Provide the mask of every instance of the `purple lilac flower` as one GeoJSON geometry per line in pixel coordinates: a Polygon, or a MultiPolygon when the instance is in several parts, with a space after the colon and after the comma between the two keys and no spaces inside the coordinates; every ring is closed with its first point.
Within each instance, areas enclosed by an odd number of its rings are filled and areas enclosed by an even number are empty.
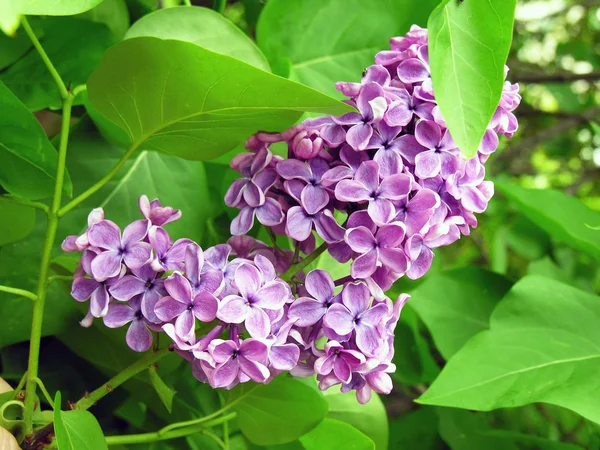
{"type": "Polygon", "coordinates": [[[150,202],[146,195],[141,195],[138,202],[139,208],[145,218],[154,226],[162,226],[175,221],[182,217],[181,211],[168,206],[164,208],[158,199],[155,199],[150,202]]]}
{"type": "Polygon", "coordinates": [[[348,202],[368,202],[368,212],[373,221],[378,225],[384,225],[392,220],[395,214],[395,210],[393,205],[392,200],[400,200],[404,198],[409,194],[411,187],[411,179],[408,175],[402,174],[396,174],[388,177],[381,181],[379,175],[379,165],[374,161],[368,161],[361,164],[355,175],[354,180],[343,180],[339,182],[335,189],[335,195],[338,200],[348,202]]]}
{"type": "Polygon", "coordinates": [[[180,270],[183,266],[183,262],[186,250],[189,245],[194,242],[189,239],[180,239],[173,243],[167,231],[160,227],[151,227],[148,233],[148,238],[154,252],[154,258],[152,261],[152,267],[156,272],[174,270],[180,270]]]}
{"type": "Polygon", "coordinates": [[[388,307],[382,303],[371,306],[371,295],[367,286],[363,283],[350,283],[345,286],[342,292],[342,304],[335,304],[330,307],[324,318],[324,323],[340,336],[344,336],[354,332],[356,336],[356,344],[361,351],[368,355],[372,355],[379,345],[380,336],[376,327],[380,321],[388,312],[388,307]]]}
{"type": "Polygon", "coordinates": [[[190,283],[184,276],[177,272],[175,272],[163,282],[168,295],[159,300],[155,307],[155,312],[159,319],[165,322],[169,322],[175,319],[175,331],[184,341],[189,340],[195,336],[195,319],[205,322],[209,322],[215,319],[219,307],[219,303],[216,297],[208,291],[200,291],[194,294],[190,283]]]}
{"type": "Polygon", "coordinates": [[[135,221],[126,227],[122,236],[119,228],[115,223],[108,220],[102,220],[92,226],[88,232],[88,238],[90,245],[102,250],[93,260],[91,264],[91,271],[95,280],[102,281],[117,276],[121,270],[122,261],[130,268],[139,268],[149,261],[152,249],[149,243],[141,241],[146,237],[148,230],[148,222],[143,220],[135,221]]]}
{"type": "Polygon", "coordinates": [[[288,315],[292,320],[296,320],[295,325],[301,327],[311,326],[318,322],[325,314],[330,306],[341,301],[340,296],[334,293],[334,283],[329,274],[323,270],[316,269],[308,273],[306,277],[304,286],[308,293],[312,297],[300,297],[295,300],[290,307],[288,315]]]}
{"type": "Polygon", "coordinates": [[[244,381],[244,376],[257,382],[265,382],[270,375],[269,369],[265,366],[268,353],[268,348],[266,344],[256,339],[248,339],[238,343],[232,340],[225,341],[217,339],[211,343],[208,351],[214,360],[215,368],[211,372],[209,378],[212,386],[216,388],[221,387],[227,387],[235,383],[236,380],[244,381]]]}
{"type": "Polygon", "coordinates": [[[271,152],[266,149],[262,149],[256,154],[248,154],[238,155],[244,162],[236,165],[236,161],[232,162],[245,177],[234,181],[228,190],[225,196],[225,202],[228,206],[233,207],[237,206],[243,199],[246,204],[252,207],[257,207],[265,204],[265,190],[273,184],[278,176],[275,170],[266,168],[272,160],[273,156],[271,152]],[[251,158],[246,158],[246,155],[251,155],[251,158]]]}
{"type": "Polygon", "coordinates": [[[150,264],[147,264],[137,269],[131,269],[131,274],[125,275],[111,286],[109,290],[110,294],[117,300],[122,301],[128,301],[135,296],[140,296],[141,302],[141,309],[145,318],[154,323],[160,323],[161,321],[156,315],[154,311],[155,306],[159,299],[167,294],[164,285],[164,279],[161,279],[159,273],[155,272],[150,264]]]}
{"type": "Polygon", "coordinates": [[[329,202],[330,198],[326,189],[322,186],[321,181],[322,175],[329,170],[329,166],[326,161],[321,158],[316,157],[309,160],[308,164],[298,160],[290,159],[279,162],[277,166],[277,171],[281,177],[287,180],[301,180],[303,183],[300,194],[299,199],[302,206],[309,215],[313,215],[325,208],[329,202]]]}
{"type": "Polygon", "coordinates": [[[221,301],[217,315],[219,319],[229,323],[244,323],[246,328],[253,338],[266,338],[269,334],[271,326],[270,320],[265,310],[279,310],[290,296],[289,289],[282,281],[269,281],[265,283],[260,271],[254,265],[244,263],[239,265],[235,273],[235,283],[239,291],[239,295],[229,295],[221,301]]]}
{"type": "Polygon", "coordinates": [[[150,329],[151,324],[144,316],[141,305],[141,298],[138,296],[132,298],[126,303],[112,303],[109,305],[108,312],[103,319],[105,325],[110,328],[119,328],[129,323],[130,325],[126,334],[126,341],[128,346],[135,351],[139,352],[143,352],[147,350],[151,347],[153,338],[150,329]]]}
{"type": "Polygon", "coordinates": [[[314,364],[315,372],[320,375],[326,376],[332,372],[339,381],[346,384],[350,383],[352,378],[352,372],[365,362],[365,356],[358,351],[346,348],[341,344],[335,340],[331,340],[325,344],[324,355],[318,358],[314,364]]]}
{"type": "Polygon", "coordinates": [[[87,221],[88,223],[88,227],[85,232],[78,236],[69,236],[65,239],[61,245],[61,249],[66,252],[70,252],[83,251],[88,248],[89,244],[88,237],[88,232],[91,227],[95,224],[101,222],[104,218],[104,212],[102,208],[95,208],[89,213],[87,221]]]}

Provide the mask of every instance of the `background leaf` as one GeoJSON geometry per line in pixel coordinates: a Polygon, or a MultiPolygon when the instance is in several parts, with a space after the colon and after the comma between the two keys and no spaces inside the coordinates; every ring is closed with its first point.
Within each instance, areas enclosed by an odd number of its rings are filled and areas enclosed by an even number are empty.
{"type": "MultiPolygon", "coordinates": [[[[0,166],[0,185],[10,193],[29,199],[38,199],[48,197],[52,195],[56,175],[58,155],[55,149],[48,140],[42,128],[35,118],[5,85],[0,82],[0,158],[2,162],[0,166]]],[[[71,181],[67,172],[65,180],[65,192],[70,195],[72,191],[71,181]]]]}
{"type": "Polygon", "coordinates": [[[429,55],[432,79],[436,100],[454,140],[461,151],[469,158],[475,155],[488,125],[498,105],[502,91],[504,76],[504,66],[511,46],[516,0],[507,0],[496,2],[445,0],[431,15],[428,22],[429,36],[429,55]]]}
{"type": "Polygon", "coordinates": [[[35,0],[13,0],[20,13],[26,15],[38,15],[61,16],[73,15],[81,13],[91,9],[99,4],[104,0],[62,0],[50,2],[35,0]]]}
{"type": "MultiPolygon", "coordinates": [[[[105,24],[93,22],[79,18],[65,17],[44,19],[41,23],[44,35],[41,43],[48,56],[66,84],[74,86],[86,83],[93,70],[97,66],[106,50],[117,40],[105,24]],[[85,39],[80,38],[85,35],[85,39]]],[[[59,110],[62,106],[62,101],[56,84],[36,51],[31,51],[0,75],[0,78],[30,110],[35,111],[47,108],[59,110]]],[[[82,103],[82,97],[78,96],[73,104],[78,105],[82,103]]]]}
{"type": "Polygon", "coordinates": [[[103,61],[88,83],[89,98],[98,111],[127,131],[133,144],[188,159],[199,160],[211,159],[234,148],[257,130],[281,131],[295,122],[303,111],[338,114],[347,111],[350,107],[303,86],[272,75],[229,57],[211,52],[188,42],[142,37],[124,41],[108,51],[103,61]]]}
{"type": "Polygon", "coordinates": [[[172,409],[173,399],[175,392],[170,388],[165,383],[160,377],[157,372],[156,368],[150,366],[149,371],[149,375],[151,383],[167,410],[171,413],[172,409]]]}
{"type": "Polygon", "coordinates": [[[535,402],[546,402],[570,409],[593,421],[600,422],[598,381],[594,374],[600,369],[600,348],[597,343],[600,338],[600,328],[596,325],[600,314],[600,303],[598,297],[552,280],[536,276],[526,276],[513,287],[494,311],[490,320],[490,330],[479,333],[451,358],[440,375],[420,399],[421,403],[486,411],[503,407],[513,407],[535,402]]]}
{"type": "Polygon", "coordinates": [[[215,11],[207,8],[183,6],[159,10],[145,16],[134,24],[127,32],[126,38],[149,36],[165,39],[175,39],[190,42],[217,53],[228,55],[266,71],[270,71],[269,65],[262,53],[253,41],[231,22],[215,11]]]}
{"type": "Polygon", "coordinates": [[[101,3],[92,9],[76,17],[99,23],[105,24],[118,39],[122,39],[129,28],[130,23],[129,14],[125,0],[102,0],[101,3]]]}
{"type": "Polygon", "coordinates": [[[504,181],[495,182],[497,189],[507,196],[519,210],[538,226],[551,235],[571,246],[587,253],[600,260],[600,233],[588,227],[600,225],[600,213],[589,208],[579,200],[556,190],[550,190],[526,189],[515,184],[504,181]]]}
{"type": "Polygon", "coordinates": [[[493,273],[476,267],[467,267],[429,276],[411,295],[410,306],[418,313],[429,329],[436,345],[443,357],[447,360],[455,353],[473,336],[479,332],[488,328],[489,318],[495,306],[509,289],[512,283],[502,276],[493,273]]]}
{"type": "Polygon", "coordinates": [[[24,239],[32,232],[35,226],[35,209],[30,207],[14,204],[4,202],[0,202],[0,247],[6,244],[24,239]]]}
{"type": "Polygon", "coordinates": [[[328,409],[327,402],[319,392],[306,384],[283,374],[266,385],[241,385],[231,391],[226,401],[237,414],[237,422],[244,435],[252,442],[259,445],[267,445],[282,444],[293,441],[313,429],[325,418],[328,409]]]}
{"type": "Polygon", "coordinates": [[[391,37],[403,34],[415,23],[424,26],[429,15],[439,0],[424,0],[418,3],[411,0],[371,0],[367,2],[359,0],[269,0],[260,16],[257,28],[257,43],[267,57],[275,73],[292,78],[330,95],[343,98],[333,84],[338,81],[359,81],[363,70],[373,63],[373,58],[378,51],[388,48],[388,42],[391,37]]]}
{"type": "MultiPolygon", "coordinates": [[[[351,425],[372,440],[377,450],[386,450],[388,447],[388,425],[386,411],[380,397],[374,393],[371,399],[367,404],[363,405],[356,400],[356,396],[354,392],[342,393],[333,388],[325,392],[325,398],[329,405],[327,417],[351,425]]],[[[301,439],[301,442],[306,442],[301,439]]]]}
{"type": "Polygon", "coordinates": [[[334,450],[342,448],[346,450],[375,450],[375,444],[370,438],[354,427],[346,423],[334,419],[326,418],[314,429],[299,439],[303,446],[307,450],[334,450]]]}

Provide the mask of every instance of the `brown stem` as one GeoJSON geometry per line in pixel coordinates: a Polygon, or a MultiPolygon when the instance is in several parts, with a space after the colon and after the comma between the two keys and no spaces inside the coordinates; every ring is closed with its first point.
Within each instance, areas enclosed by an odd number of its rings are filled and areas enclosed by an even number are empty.
{"type": "Polygon", "coordinates": [[[600,72],[592,72],[583,74],[579,74],[570,72],[556,73],[533,73],[529,74],[525,73],[520,74],[511,72],[510,81],[514,83],[518,82],[529,83],[562,83],[582,80],[591,82],[600,80],[600,72]]]}

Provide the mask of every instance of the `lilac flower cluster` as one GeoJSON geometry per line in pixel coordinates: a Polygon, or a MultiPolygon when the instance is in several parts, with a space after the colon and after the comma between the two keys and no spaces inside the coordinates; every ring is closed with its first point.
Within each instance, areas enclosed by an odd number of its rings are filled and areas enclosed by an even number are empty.
{"type": "Polygon", "coordinates": [[[337,83],[356,111],[341,116],[310,119],[281,133],[259,132],[247,141],[248,152],[234,157],[230,165],[243,176],[232,183],[225,196],[225,203],[240,210],[231,224],[231,240],[205,250],[189,239],[172,240],[163,226],[180,218],[181,212],[141,196],[139,204],[143,219],[135,221],[122,230],[105,217],[101,208],[91,211],[87,229],[81,236],[69,236],[62,245],[65,251],[83,251],[71,292],[76,301],[91,301],[82,325],[89,326],[94,318],[101,318],[108,328],[129,326],[125,340],[134,351],[146,351],[152,346],[152,332],[163,331],[173,340],[172,348],[190,362],[194,377],[215,387],[229,388],[249,380],[266,383],[283,371],[296,376],[316,375],[322,390],[338,384],[343,392],[355,390],[360,403],[368,402],[372,392],[389,393],[393,387],[389,373],[394,372],[394,330],[408,295],[403,294],[394,302],[384,294],[403,274],[413,279],[422,276],[431,266],[434,248],[452,243],[478,224],[474,214],[483,212],[493,192],[493,183],[484,180],[484,163],[498,145],[498,134],[512,136],[518,125],[512,112],[519,103],[518,86],[506,82],[502,98],[475,158],[466,160],[453,142],[433,97],[427,52],[427,31],[416,26],[404,37],[391,39],[391,51],[380,52],[359,83],[337,83]],[[305,264],[325,250],[342,263],[351,261],[350,275],[334,281],[325,270],[304,271],[305,264]],[[247,235],[256,221],[269,228],[273,247],[247,235]],[[288,143],[288,159],[273,155],[269,147],[276,142],[288,143]],[[293,251],[278,248],[274,234],[291,238],[293,251]],[[316,249],[317,238],[324,242],[316,249]]]}
{"type": "Polygon", "coordinates": [[[493,183],[485,180],[484,162],[498,148],[498,134],[511,137],[518,127],[513,112],[520,102],[519,86],[506,81],[501,100],[485,134],[476,157],[466,160],[452,139],[435,101],[429,67],[427,30],[414,25],[406,36],[391,39],[391,49],[377,54],[374,65],[367,68],[360,83],[339,82],[336,86],[357,110],[341,116],[310,119],[282,133],[258,133],[249,139],[246,146],[252,152],[239,155],[230,165],[246,177],[234,182],[227,193],[226,203],[241,210],[231,226],[232,235],[243,235],[252,228],[255,218],[277,234],[289,236],[310,252],[314,245],[313,229],[325,241],[332,256],[342,263],[352,260],[351,275],[355,280],[363,280],[380,295],[404,274],[413,279],[421,277],[431,266],[435,248],[451,244],[477,226],[475,214],[484,212],[493,193],[493,183]],[[268,148],[275,142],[286,142],[289,150],[287,160],[274,156],[268,148]]]}

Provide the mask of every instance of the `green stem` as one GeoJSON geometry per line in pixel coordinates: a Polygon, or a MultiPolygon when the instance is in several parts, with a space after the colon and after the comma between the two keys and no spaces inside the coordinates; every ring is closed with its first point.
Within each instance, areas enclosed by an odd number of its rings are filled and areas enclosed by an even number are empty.
{"type": "MultiPolygon", "coordinates": [[[[37,299],[34,304],[27,377],[25,403],[25,434],[30,435],[33,430],[32,418],[35,405],[35,395],[37,384],[35,380],[38,376],[39,357],[44,309],[48,284],[47,285],[48,273],[59,219],[58,214],[60,207],[65,171],[66,158],[72,105],[74,98],[72,94],[68,94],[63,102],[61,134],[58,151],[58,163],[53,200],[49,213],[45,239],[43,247],[37,290],[37,299]]],[[[33,34],[34,45],[37,40],[33,34]]],[[[52,65],[48,59],[47,64],[52,65]]]]}
{"type": "Polygon", "coordinates": [[[61,98],[65,100],[69,97],[69,93],[62,79],[43,48],[29,24],[25,16],[22,16],[21,23],[23,27],[43,61],[58,87],[60,94],[61,98]]]}
{"type": "Polygon", "coordinates": [[[21,296],[27,298],[31,299],[32,301],[36,301],[38,296],[34,293],[26,290],[16,288],[12,288],[7,286],[0,285],[0,292],[5,292],[21,296]]]}
{"type": "Polygon", "coordinates": [[[49,394],[45,386],[42,381],[39,377],[35,377],[34,380],[38,385],[38,386],[42,392],[48,402],[52,408],[53,410],[54,408],[54,403],[52,398],[49,394]]]}
{"type": "MultiPolygon", "coordinates": [[[[236,416],[236,412],[208,421],[206,419],[211,416],[204,417],[204,422],[200,422],[193,426],[183,426],[172,429],[170,428],[178,425],[178,422],[155,432],[118,436],[108,436],[105,438],[108,445],[119,445],[146,443],[177,438],[191,435],[202,431],[207,428],[215,426],[232,419],[236,416]]],[[[186,423],[181,421],[181,424],[186,423]]]]}
{"type": "Polygon", "coordinates": [[[214,0],[213,7],[214,10],[221,14],[223,14],[226,6],[227,1],[225,0],[214,0]]]}
{"type": "Polygon", "coordinates": [[[75,278],[71,275],[52,275],[54,276],[50,276],[47,281],[48,285],[55,281],[63,280],[64,281],[71,281],[75,278]]]}
{"type": "Polygon", "coordinates": [[[5,202],[25,206],[36,208],[43,210],[47,214],[49,211],[49,207],[43,203],[30,201],[25,199],[19,199],[14,197],[6,196],[0,196],[0,202],[5,202]]]}
{"type": "Polygon", "coordinates": [[[323,253],[327,250],[328,246],[327,242],[324,242],[316,249],[309,255],[304,259],[298,263],[293,265],[285,272],[279,277],[286,282],[290,282],[294,275],[295,275],[301,271],[310,264],[323,253]]]}
{"type": "Polygon", "coordinates": [[[191,1],[192,0],[183,0],[184,5],[187,6],[192,6],[191,1]]]}
{"type": "Polygon", "coordinates": [[[169,353],[170,349],[166,347],[155,352],[149,352],[146,356],[135,362],[112,378],[97,389],[85,396],[75,403],[74,409],[87,410],[103,397],[128,380],[143,371],[169,353]]]}
{"type": "Polygon", "coordinates": [[[70,211],[76,207],[95,193],[102,188],[105,184],[109,182],[113,177],[122,167],[130,157],[137,149],[140,143],[132,145],[107,175],[106,175],[100,180],[84,192],[63,207],[58,212],[58,217],[61,218],[70,211]]]}

